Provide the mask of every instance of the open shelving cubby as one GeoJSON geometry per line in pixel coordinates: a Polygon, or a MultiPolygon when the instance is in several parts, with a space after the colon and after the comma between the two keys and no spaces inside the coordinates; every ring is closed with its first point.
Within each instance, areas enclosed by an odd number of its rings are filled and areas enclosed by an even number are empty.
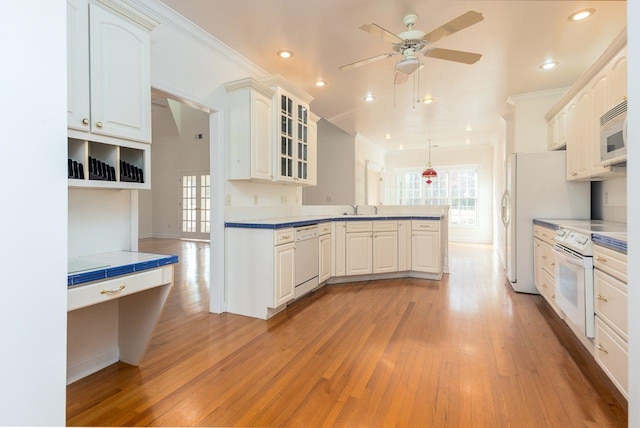
{"type": "Polygon", "coordinates": [[[73,188],[137,189],[150,189],[150,144],[122,141],[115,144],[108,142],[99,142],[72,138],[68,138],[68,148],[69,172],[68,187],[73,188]]]}

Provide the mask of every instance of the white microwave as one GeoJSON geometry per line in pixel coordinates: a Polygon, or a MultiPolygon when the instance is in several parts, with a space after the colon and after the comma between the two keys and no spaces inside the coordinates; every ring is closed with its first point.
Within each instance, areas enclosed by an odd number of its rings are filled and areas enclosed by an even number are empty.
{"type": "Polygon", "coordinates": [[[627,99],[603,115],[600,119],[600,165],[611,165],[625,162],[627,157],[627,99]]]}

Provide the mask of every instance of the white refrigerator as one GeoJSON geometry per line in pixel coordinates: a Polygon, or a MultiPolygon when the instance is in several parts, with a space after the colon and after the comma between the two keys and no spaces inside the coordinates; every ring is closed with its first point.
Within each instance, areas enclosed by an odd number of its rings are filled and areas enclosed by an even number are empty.
{"type": "Polygon", "coordinates": [[[591,211],[590,182],[566,181],[566,151],[551,151],[535,153],[512,153],[507,160],[506,171],[505,190],[502,197],[501,208],[502,222],[506,229],[505,233],[506,249],[505,247],[507,277],[516,292],[539,294],[534,283],[533,260],[533,218],[552,219],[589,219],[591,211]]]}

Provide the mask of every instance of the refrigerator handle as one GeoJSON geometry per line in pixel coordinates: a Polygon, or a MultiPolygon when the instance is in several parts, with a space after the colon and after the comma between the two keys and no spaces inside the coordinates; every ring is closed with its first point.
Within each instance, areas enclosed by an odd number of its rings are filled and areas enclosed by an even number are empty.
{"type": "Polygon", "coordinates": [[[509,190],[505,190],[502,196],[501,207],[501,216],[503,224],[506,228],[509,224],[510,220],[510,199],[508,191],[509,190]]]}

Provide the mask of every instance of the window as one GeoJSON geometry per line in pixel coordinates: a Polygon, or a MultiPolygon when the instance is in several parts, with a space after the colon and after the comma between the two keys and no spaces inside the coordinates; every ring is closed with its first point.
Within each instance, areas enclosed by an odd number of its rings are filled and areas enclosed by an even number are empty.
{"type": "Polygon", "coordinates": [[[478,179],[477,167],[470,168],[441,168],[437,170],[438,176],[433,179],[431,184],[427,184],[421,175],[422,171],[408,171],[397,176],[397,202],[401,205],[450,205],[450,225],[477,225],[478,179]]]}

